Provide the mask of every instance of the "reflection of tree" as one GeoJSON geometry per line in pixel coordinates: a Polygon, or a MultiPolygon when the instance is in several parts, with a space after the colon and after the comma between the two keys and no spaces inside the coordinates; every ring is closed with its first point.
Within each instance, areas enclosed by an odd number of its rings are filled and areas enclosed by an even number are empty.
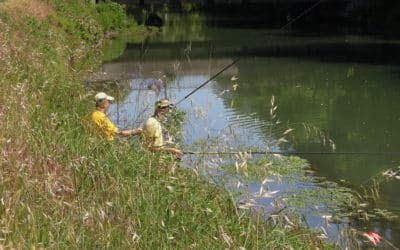
{"type": "Polygon", "coordinates": [[[398,27],[400,23],[399,17],[400,9],[400,2],[397,0],[387,0],[383,1],[365,0],[349,0],[347,6],[346,13],[349,18],[358,24],[362,24],[362,27],[366,28],[373,31],[375,33],[387,33],[384,35],[393,36],[399,36],[398,27]]]}
{"type": "Polygon", "coordinates": [[[206,0],[206,6],[209,7],[213,6],[215,4],[215,0],[206,0]]]}
{"type": "Polygon", "coordinates": [[[102,47],[102,52],[103,56],[102,61],[105,62],[110,61],[121,56],[125,50],[126,48],[126,41],[122,39],[116,39],[102,47]]]}
{"type": "MultiPolygon", "coordinates": [[[[383,80],[388,84],[394,80],[389,76],[385,75],[371,67],[365,67],[358,69],[354,76],[346,77],[347,65],[322,65],[314,63],[305,63],[301,64],[287,60],[260,60],[246,63],[242,61],[237,64],[240,71],[240,87],[235,100],[237,109],[247,114],[256,112],[261,120],[268,120],[269,100],[273,94],[279,101],[279,115],[282,121],[297,127],[297,136],[296,143],[302,147],[321,147],[310,142],[305,132],[301,128],[303,123],[311,123],[336,141],[341,150],[353,150],[361,149],[374,151],[389,148],[395,150],[400,147],[400,143],[393,134],[398,135],[397,128],[400,122],[389,107],[396,106],[398,92],[381,86],[383,80]],[[371,83],[364,83],[367,78],[371,83]],[[385,132],[392,135],[386,137],[385,132]]],[[[221,81],[220,91],[229,87],[231,81],[227,79],[221,81]]],[[[227,106],[232,101],[226,99],[227,106]]]]}
{"type": "MultiPolygon", "coordinates": [[[[160,35],[162,40],[166,42],[171,41],[203,41],[206,39],[205,32],[205,25],[202,16],[198,13],[192,13],[194,14],[186,15],[174,16],[174,18],[168,19],[168,23],[163,27],[163,31],[160,35]]],[[[161,38],[158,37],[157,40],[161,38]]]]}
{"type": "Polygon", "coordinates": [[[173,10],[179,11],[179,13],[182,9],[182,4],[180,0],[169,0],[169,4],[173,10]]]}
{"type": "MultiPolygon", "coordinates": [[[[343,64],[324,64],[284,59],[265,59],[251,60],[242,59],[237,65],[239,71],[240,86],[235,94],[235,109],[237,113],[248,114],[257,113],[258,120],[269,121],[270,99],[273,94],[278,100],[278,115],[283,124],[295,129],[292,134],[295,151],[321,151],[330,149],[321,145],[321,140],[308,134],[312,131],[314,135],[318,134],[317,130],[334,141],[338,152],[398,152],[400,148],[400,130],[400,118],[393,108],[399,105],[400,90],[397,85],[398,77],[395,73],[390,73],[392,69],[379,66],[370,66],[366,65],[354,66],[343,64]],[[318,129],[306,131],[303,127],[303,123],[313,125],[318,129]],[[349,69],[354,73],[348,75],[349,69]]],[[[390,167],[398,156],[388,155],[354,156],[322,156],[315,155],[306,157],[318,170],[322,175],[332,179],[350,179],[357,185],[380,169],[390,167]]],[[[217,93],[231,88],[230,76],[225,78],[220,76],[217,85],[213,85],[217,93]]],[[[222,95],[221,97],[228,108],[230,105],[232,96],[222,95]]],[[[273,131],[279,134],[283,131],[273,131]]],[[[266,135],[270,132],[265,130],[266,135]]]]}

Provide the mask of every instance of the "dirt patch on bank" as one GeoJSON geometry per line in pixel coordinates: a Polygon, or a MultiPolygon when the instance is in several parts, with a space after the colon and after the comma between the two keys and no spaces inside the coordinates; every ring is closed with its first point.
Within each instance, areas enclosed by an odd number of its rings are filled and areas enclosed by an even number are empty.
{"type": "Polygon", "coordinates": [[[31,16],[40,20],[44,20],[48,16],[53,14],[56,12],[52,6],[46,3],[36,0],[7,0],[4,2],[0,3],[0,11],[6,11],[8,15],[11,15],[16,18],[22,15],[26,15],[31,16]]]}

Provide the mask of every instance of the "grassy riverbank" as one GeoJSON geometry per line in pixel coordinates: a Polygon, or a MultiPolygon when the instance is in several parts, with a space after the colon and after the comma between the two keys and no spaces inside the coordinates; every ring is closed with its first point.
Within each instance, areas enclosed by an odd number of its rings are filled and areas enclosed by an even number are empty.
{"type": "Polygon", "coordinates": [[[127,26],[118,6],[111,8],[101,8],[79,1],[6,0],[0,2],[0,118],[0,160],[1,164],[0,179],[0,248],[58,248],[93,249],[101,248],[132,249],[221,248],[272,249],[280,248],[307,249],[324,246],[314,234],[299,227],[286,228],[262,222],[258,216],[248,217],[245,212],[237,209],[229,193],[209,183],[191,171],[180,169],[171,161],[160,159],[143,151],[135,140],[117,144],[111,144],[87,137],[80,119],[93,108],[92,98],[82,83],[82,79],[91,73],[100,58],[99,49],[106,34],[127,26]]]}

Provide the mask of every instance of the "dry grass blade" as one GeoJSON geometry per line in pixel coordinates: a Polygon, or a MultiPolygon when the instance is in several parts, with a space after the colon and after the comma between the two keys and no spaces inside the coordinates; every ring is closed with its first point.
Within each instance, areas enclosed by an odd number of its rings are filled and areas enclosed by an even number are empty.
{"type": "Polygon", "coordinates": [[[288,129],[285,131],[284,131],[283,135],[285,135],[290,133],[295,129],[290,128],[288,129]]]}

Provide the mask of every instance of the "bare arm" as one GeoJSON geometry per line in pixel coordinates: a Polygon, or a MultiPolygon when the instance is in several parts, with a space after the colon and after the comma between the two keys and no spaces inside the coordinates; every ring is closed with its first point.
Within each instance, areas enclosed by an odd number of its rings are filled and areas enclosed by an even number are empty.
{"type": "Polygon", "coordinates": [[[122,130],[117,132],[118,135],[122,135],[126,136],[133,135],[131,136],[137,135],[141,133],[142,133],[142,128],[136,128],[138,129],[130,130],[122,130]]]}

